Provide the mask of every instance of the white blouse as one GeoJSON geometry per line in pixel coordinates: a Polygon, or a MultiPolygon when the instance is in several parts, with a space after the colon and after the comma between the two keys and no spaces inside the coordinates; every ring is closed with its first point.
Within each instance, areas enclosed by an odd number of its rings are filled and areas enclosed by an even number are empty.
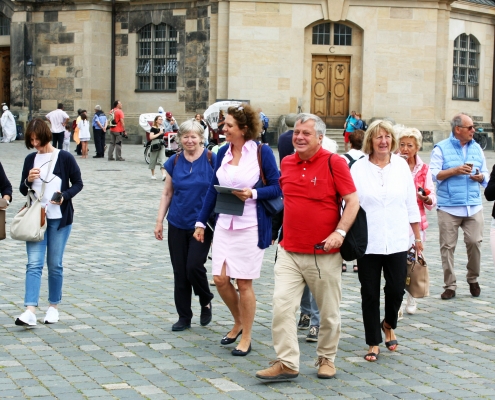
{"type": "Polygon", "coordinates": [[[420,222],[420,215],[417,203],[414,182],[407,162],[400,157],[393,154],[390,162],[385,168],[380,168],[369,161],[369,155],[355,162],[351,168],[351,172],[357,191],[361,207],[366,211],[368,228],[368,243],[366,254],[392,254],[409,250],[409,231],[410,223],[420,222]]]}

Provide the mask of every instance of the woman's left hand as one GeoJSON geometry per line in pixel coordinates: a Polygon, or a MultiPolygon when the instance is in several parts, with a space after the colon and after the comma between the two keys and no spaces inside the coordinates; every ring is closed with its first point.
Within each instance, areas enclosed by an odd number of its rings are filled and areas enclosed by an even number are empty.
{"type": "Polygon", "coordinates": [[[422,253],[424,249],[423,243],[421,242],[415,242],[415,246],[417,253],[422,253]]]}
{"type": "Polygon", "coordinates": [[[233,194],[243,201],[245,201],[250,198],[252,198],[252,190],[249,188],[243,188],[245,189],[240,189],[232,192],[232,194],[233,194]]]}
{"type": "Polygon", "coordinates": [[[429,198],[428,195],[424,196],[419,192],[417,192],[417,198],[421,200],[422,202],[427,203],[429,202],[429,198]]]}
{"type": "MultiPolygon", "coordinates": [[[[60,202],[55,202],[51,200],[50,199],[50,203],[56,205],[60,205],[62,204],[64,200],[63,196],[62,195],[60,202]]],[[[60,193],[59,191],[58,193],[60,193]]]]}

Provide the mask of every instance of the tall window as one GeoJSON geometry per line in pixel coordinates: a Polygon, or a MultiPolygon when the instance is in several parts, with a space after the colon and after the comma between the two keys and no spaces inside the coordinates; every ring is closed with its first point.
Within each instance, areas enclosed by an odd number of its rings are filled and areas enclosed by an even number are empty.
{"type": "Polygon", "coordinates": [[[331,38],[333,35],[333,45],[346,46],[352,46],[352,28],[343,24],[339,23],[323,23],[313,27],[312,44],[317,45],[330,45],[331,38]]]}
{"type": "Polygon", "coordinates": [[[176,90],[177,84],[177,32],[174,27],[164,24],[157,25],[149,24],[138,31],[138,43],[137,76],[137,88],[140,90],[154,90],[158,91],[167,90],[176,90]]]}
{"type": "Polygon", "coordinates": [[[11,20],[7,17],[4,14],[0,13],[0,36],[6,35],[10,35],[10,26],[11,20]]]}
{"type": "Polygon", "coordinates": [[[466,99],[479,100],[479,74],[480,46],[478,40],[472,35],[461,34],[454,41],[453,79],[453,99],[466,99]]]}

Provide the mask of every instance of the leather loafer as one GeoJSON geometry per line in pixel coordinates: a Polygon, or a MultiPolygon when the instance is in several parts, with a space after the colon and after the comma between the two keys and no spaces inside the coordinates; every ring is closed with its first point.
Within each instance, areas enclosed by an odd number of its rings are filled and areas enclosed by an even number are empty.
{"type": "Polygon", "coordinates": [[[471,295],[474,297],[479,297],[480,295],[481,290],[479,285],[476,281],[475,283],[469,283],[470,291],[471,295]]]}
{"type": "Polygon", "coordinates": [[[455,297],[455,291],[450,289],[446,289],[441,295],[441,299],[446,300],[453,299],[451,298],[455,297]]]}
{"type": "Polygon", "coordinates": [[[248,348],[247,351],[243,351],[236,348],[233,350],[232,350],[231,354],[234,356],[244,356],[248,355],[251,351],[251,343],[248,348]]]}
{"type": "Polygon", "coordinates": [[[187,322],[179,320],[179,321],[172,325],[172,331],[184,331],[185,329],[189,329],[191,326],[190,322],[187,322]]]}
{"type": "Polygon", "coordinates": [[[212,305],[210,301],[209,307],[202,307],[201,311],[200,320],[200,325],[202,326],[206,326],[211,322],[212,318],[212,305]]]}
{"type": "Polygon", "coordinates": [[[230,338],[226,335],[221,339],[221,343],[222,345],[226,345],[234,343],[237,339],[242,333],[242,329],[237,335],[235,338],[230,338]]]}

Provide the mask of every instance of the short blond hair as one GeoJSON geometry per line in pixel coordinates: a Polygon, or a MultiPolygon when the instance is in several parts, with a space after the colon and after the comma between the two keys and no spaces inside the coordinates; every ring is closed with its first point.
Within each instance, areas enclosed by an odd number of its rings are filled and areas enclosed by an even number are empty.
{"type": "Polygon", "coordinates": [[[422,135],[420,131],[416,128],[410,127],[412,128],[406,128],[402,130],[398,136],[398,140],[400,143],[400,139],[404,138],[414,138],[419,151],[422,145],[422,135]]]}
{"type": "Polygon", "coordinates": [[[391,135],[392,139],[391,147],[390,151],[393,152],[398,148],[398,142],[392,126],[388,121],[380,120],[375,120],[368,128],[365,133],[362,150],[364,153],[369,155],[373,153],[372,139],[377,136],[380,132],[382,130],[391,135]]]}

